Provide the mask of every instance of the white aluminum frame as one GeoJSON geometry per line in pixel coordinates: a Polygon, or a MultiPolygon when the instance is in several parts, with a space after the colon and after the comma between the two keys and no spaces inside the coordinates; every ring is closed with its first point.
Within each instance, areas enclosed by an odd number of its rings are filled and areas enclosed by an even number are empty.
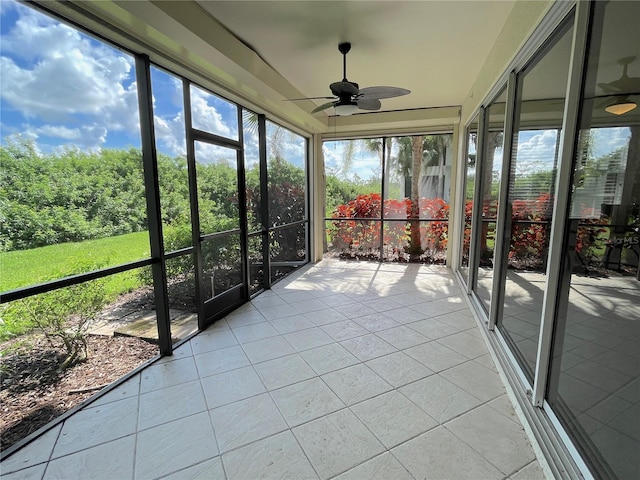
{"type": "Polygon", "coordinates": [[[518,73],[512,71],[509,76],[507,83],[507,95],[505,109],[505,115],[503,141],[503,156],[498,203],[498,210],[496,220],[496,228],[494,248],[494,260],[492,294],[488,322],[488,330],[494,330],[498,319],[502,317],[503,311],[504,290],[506,279],[506,263],[511,235],[511,213],[507,202],[508,198],[510,174],[512,162],[514,125],[515,117],[520,107],[520,99],[516,98],[518,73]],[[507,251],[504,250],[507,245],[507,251]]]}
{"type": "Polygon", "coordinates": [[[567,220],[577,132],[584,70],[587,50],[589,24],[591,8],[590,2],[578,2],[573,26],[574,30],[570,63],[570,69],[561,132],[561,137],[554,204],[552,218],[547,266],[547,279],[544,292],[543,307],[539,336],[532,400],[535,406],[542,407],[545,395],[549,370],[556,308],[561,280],[562,265],[565,261],[564,248],[564,233],[567,220]]]}

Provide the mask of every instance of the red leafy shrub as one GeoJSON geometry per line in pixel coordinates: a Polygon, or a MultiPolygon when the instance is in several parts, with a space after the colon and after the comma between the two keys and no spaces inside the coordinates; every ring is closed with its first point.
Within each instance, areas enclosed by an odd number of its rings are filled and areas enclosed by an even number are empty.
{"type": "Polygon", "coordinates": [[[412,211],[412,202],[408,199],[398,200],[389,198],[383,202],[380,194],[373,193],[358,196],[346,204],[337,206],[332,215],[333,220],[327,232],[334,248],[344,253],[349,252],[350,256],[361,254],[369,257],[380,248],[381,234],[385,251],[385,256],[397,259],[404,259],[412,244],[412,235],[417,235],[421,260],[434,260],[437,255],[439,261],[443,261],[447,243],[448,219],[449,205],[442,199],[421,199],[419,205],[419,217],[430,221],[418,220],[417,213],[412,211]],[[381,209],[384,209],[384,231],[381,231],[381,209]]]}
{"type": "Polygon", "coordinates": [[[473,200],[467,200],[465,204],[464,223],[463,248],[463,253],[462,262],[463,266],[468,266],[470,245],[471,235],[471,223],[473,211],[473,200]]]}
{"type": "Polygon", "coordinates": [[[533,200],[514,200],[512,204],[512,215],[511,238],[509,257],[510,265],[514,267],[543,268],[548,250],[549,232],[553,202],[551,194],[546,193],[533,200]]]}
{"type": "Polygon", "coordinates": [[[430,199],[420,198],[420,217],[432,220],[428,222],[422,222],[420,233],[421,242],[423,250],[433,255],[446,251],[448,240],[448,228],[449,206],[443,199],[437,198],[430,199]]]}
{"type": "MultiPolygon", "coordinates": [[[[410,199],[382,201],[380,194],[359,195],[347,204],[336,206],[328,232],[333,248],[357,256],[357,251],[369,255],[380,248],[380,235],[383,234],[383,243],[388,251],[386,255],[394,255],[399,259],[407,257],[414,231],[419,237],[419,261],[442,262],[448,245],[448,228],[449,206],[443,199],[420,199],[418,219],[412,209],[410,199]],[[380,227],[380,208],[384,208],[384,232],[380,227]]],[[[546,192],[533,200],[514,200],[512,204],[512,214],[509,264],[510,268],[527,268],[544,269],[548,248],[554,196],[546,192]]],[[[589,257],[597,255],[604,247],[604,238],[608,233],[608,229],[602,226],[603,220],[596,220],[594,226],[580,227],[577,238],[576,251],[589,257]]],[[[470,199],[465,205],[465,229],[463,239],[463,251],[467,258],[470,246],[473,203],[470,199]]],[[[496,200],[483,204],[483,218],[495,221],[498,207],[496,200]]],[[[485,234],[485,240],[493,238],[488,230],[485,234]]],[[[483,228],[488,228],[488,222],[483,222],[483,228]]],[[[488,253],[492,253],[490,248],[487,244],[488,253]]]]}
{"type": "Polygon", "coordinates": [[[590,264],[599,259],[604,251],[610,236],[610,232],[609,227],[605,226],[611,222],[608,217],[595,218],[594,208],[586,207],[582,208],[581,215],[580,225],[577,230],[576,237],[576,250],[583,262],[590,264]]]}
{"type": "Polygon", "coordinates": [[[372,194],[360,195],[346,204],[337,206],[331,218],[342,219],[354,219],[334,221],[329,229],[328,233],[333,240],[332,242],[334,247],[341,250],[349,249],[368,250],[379,248],[380,239],[380,222],[369,220],[380,218],[381,206],[381,194],[372,194]]]}
{"type": "Polygon", "coordinates": [[[409,230],[406,220],[410,213],[411,207],[411,203],[409,199],[397,200],[393,199],[389,199],[384,202],[384,213],[385,219],[398,219],[398,221],[387,221],[384,225],[384,243],[391,251],[390,253],[396,256],[400,254],[404,245],[409,241],[409,230]]]}

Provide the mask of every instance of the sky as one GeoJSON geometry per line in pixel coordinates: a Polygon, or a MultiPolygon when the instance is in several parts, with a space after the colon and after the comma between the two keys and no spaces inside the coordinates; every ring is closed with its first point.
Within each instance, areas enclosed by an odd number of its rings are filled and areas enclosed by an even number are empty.
{"type": "Polygon", "coordinates": [[[347,171],[344,168],[345,151],[349,141],[328,141],[323,144],[323,153],[326,173],[336,175],[340,178],[355,180],[356,176],[362,180],[366,180],[372,177],[376,177],[380,178],[381,172],[381,160],[377,153],[368,151],[359,144],[354,153],[347,171]]]}
{"type": "Polygon", "coordinates": [[[0,5],[1,36],[0,41],[2,82],[1,87],[1,119],[2,137],[18,134],[35,141],[41,151],[48,151],[65,144],[72,144],[84,149],[127,145],[139,148],[137,98],[132,58],[80,34],[76,31],[13,1],[1,0],[0,5]]]}
{"type": "MultiPolygon", "coordinates": [[[[127,53],[97,40],[35,10],[10,0],[0,0],[0,69],[2,73],[0,94],[0,135],[2,144],[18,135],[35,143],[37,150],[44,154],[60,151],[69,146],[92,152],[105,148],[137,148],[141,146],[135,64],[134,58],[127,53]]],[[[159,151],[173,157],[186,155],[182,84],[181,79],[153,66],[151,71],[156,142],[159,151]]],[[[191,87],[191,100],[193,127],[234,140],[240,138],[236,105],[196,87],[191,87]]],[[[284,157],[301,166],[305,155],[304,141],[299,137],[285,136],[281,149],[284,157]]],[[[230,149],[197,145],[196,160],[205,163],[220,161],[235,156],[230,149]]],[[[245,132],[246,159],[249,165],[258,160],[258,142],[256,136],[245,132]]]]}
{"type": "MultiPolygon", "coordinates": [[[[12,0],[0,0],[0,67],[1,75],[0,116],[0,140],[3,144],[15,134],[34,141],[41,153],[55,152],[69,145],[92,152],[104,148],[140,148],[139,123],[134,58],[129,55],[12,0]]],[[[154,67],[152,71],[156,139],[159,151],[171,156],[185,155],[185,143],[182,81],[154,67]]],[[[198,88],[191,88],[193,126],[232,139],[239,138],[236,106],[198,88]]],[[[546,169],[553,158],[557,134],[549,129],[520,133],[519,154],[527,170],[546,169]]],[[[611,152],[628,141],[629,128],[611,128],[595,136],[595,157],[611,152]]],[[[360,152],[354,159],[352,171],[364,179],[379,173],[377,156],[360,152]]],[[[283,155],[301,164],[305,153],[304,142],[285,135],[282,146],[283,155]]],[[[338,169],[342,159],[342,142],[330,142],[324,147],[327,169],[338,169]]],[[[213,162],[229,155],[229,151],[215,148],[197,149],[198,161],[213,162]]],[[[253,163],[257,158],[258,145],[256,135],[245,135],[246,156],[253,163]]]]}

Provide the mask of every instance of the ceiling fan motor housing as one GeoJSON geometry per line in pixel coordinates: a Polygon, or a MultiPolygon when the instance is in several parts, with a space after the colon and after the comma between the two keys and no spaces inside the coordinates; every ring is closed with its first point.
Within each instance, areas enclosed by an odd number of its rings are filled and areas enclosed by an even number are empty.
{"type": "Polygon", "coordinates": [[[359,86],[357,83],[344,80],[340,82],[335,82],[330,85],[330,90],[335,96],[340,98],[344,95],[348,95],[350,96],[359,94],[359,86]]]}

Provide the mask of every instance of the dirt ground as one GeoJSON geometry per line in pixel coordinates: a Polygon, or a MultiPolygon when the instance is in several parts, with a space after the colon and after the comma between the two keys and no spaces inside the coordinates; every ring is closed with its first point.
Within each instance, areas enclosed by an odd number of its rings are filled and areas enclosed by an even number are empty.
{"type": "MultiPolygon", "coordinates": [[[[64,358],[63,353],[53,349],[43,336],[35,333],[22,336],[0,343],[0,352],[10,352],[0,356],[0,450],[4,450],[98,392],[101,388],[112,383],[143,363],[159,354],[158,346],[142,339],[123,336],[88,335],[88,359],[62,372],[57,371],[64,358]]],[[[114,302],[105,307],[92,326],[97,327],[104,318],[117,311],[144,311],[154,309],[153,288],[144,287],[121,296],[114,302]]],[[[170,279],[170,308],[185,311],[195,311],[195,290],[192,280],[183,276],[170,279]]]]}
{"type": "MultiPolygon", "coordinates": [[[[88,336],[89,358],[62,372],[58,372],[58,366],[64,357],[61,353],[53,350],[43,338],[34,336],[20,337],[21,346],[16,348],[14,339],[14,350],[2,358],[0,401],[0,417],[1,449],[4,450],[96,393],[103,387],[113,382],[146,361],[158,355],[158,346],[140,339],[126,337],[88,336]]],[[[10,346],[11,342],[4,342],[0,347],[0,351],[10,346]]]]}

